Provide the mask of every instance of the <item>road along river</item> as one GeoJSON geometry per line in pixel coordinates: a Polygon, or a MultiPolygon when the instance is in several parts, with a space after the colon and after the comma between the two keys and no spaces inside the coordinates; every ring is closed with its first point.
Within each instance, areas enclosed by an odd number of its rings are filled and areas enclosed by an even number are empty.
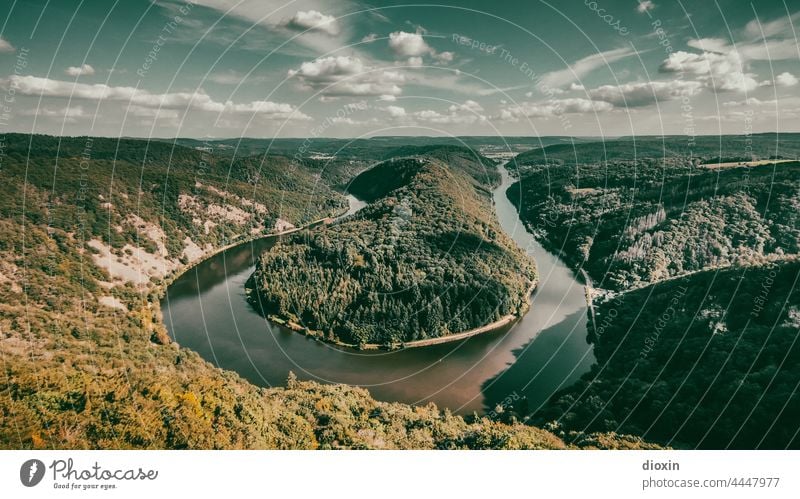
{"type": "MultiPolygon", "coordinates": [[[[275,244],[277,237],[270,237],[241,244],[213,256],[188,270],[169,286],[161,303],[165,323],[173,339],[183,346],[194,350],[214,365],[236,372],[253,383],[264,386],[284,386],[288,372],[292,371],[301,379],[311,379],[327,383],[343,383],[368,388],[376,399],[412,403],[433,402],[456,413],[487,412],[497,404],[527,397],[527,407],[533,411],[559,389],[567,386],[588,370],[594,360],[591,347],[586,341],[587,309],[583,285],[557,257],[544,250],[524,227],[505,194],[514,181],[501,165],[502,183],[493,193],[497,215],[503,229],[538,263],[539,285],[533,296],[530,311],[520,319],[495,331],[444,344],[393,351],[355,351],[314,340],[270,322],[256,312],[245,298],[245,282],[252,273],[258,255],[275,244]]],[[[351,198],[351,213],[364,204],[351,198]]]]}

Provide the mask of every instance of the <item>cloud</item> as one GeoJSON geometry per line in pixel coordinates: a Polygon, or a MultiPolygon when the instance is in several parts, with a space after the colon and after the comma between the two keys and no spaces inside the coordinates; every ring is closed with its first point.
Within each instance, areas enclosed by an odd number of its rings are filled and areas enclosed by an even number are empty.
{"type": "Polygon", "coordinates": [[[428,54],[433,50],[425,41],[421,34],[398,31],[390,34],[389,39],[389,46],[398,56],[405,57],[409,57],[420,56],[428,54]]]}
{"type": "Polygon", "coordinates": [[[286,22],[285,26],[298,31],[313,30],[320,31],[332,36],[339,35],[340,29],[337,20],[332,16],[323,14],[315,10],[299,11],[286,22]]]}
{"type": "Polygon", "coordinates": [[[54,108],[44,107],[40,107],[33,109],[27,109],[22,111],[21,114],[25,116],[33,116],[50,118],[63,119],[63,121],[72,123],[73,122],[80,118],[85,118],[91,116],[85,112],[82,106],[69,106],[71,107],[54,108]]]}
{"type": "Polygon", "coordinates": [[[378,35],[374,33],[370,33],[370,34],[364,36],[361,40],[362,43],[371,43],[378,39],[378,35]]]}
{"type": "Polygon", "coordinates": [[[330,56],[302,63],[299,69],[289,71],[287,76],[296,78],[303,88],[321,92],[329,96],[370,96],[399,95],[402,91],[400,86],[406,79],[397,71],[376,68],[365,65],[360,58],[349,56],[330,56]]]}
{"type": "Polygon", "coordinates": [[[561,87],[581,79],[596,69],[634,54],[636,52],[628,48],[620,48],[594,54],[583,58],[577,61],[565,69],[551,72],[544,75],[541,80],[541,84],[554,88],[561,87]]]}
{"type": "Polygon", "coordinates": [[[752,42],[737,42],[735,46],[729,43],[729,41],[721,38],[704,38],[700,39],[691,39],[687,41],[687,45],[693,48],[708,52],[712,52],[720,54],[737,53],[742,60],[778,60],[795,59],[797,56],[797,46],[794,39],[764,39],[752,42]]]}
{"type": "Polygon", "coordinates": [[[548,118],[571,113],[594,113],[613,110],[614,106],[611,103],[580,98],[568,98],[564,99],[551,99],[547,101],[539,102],[524,102],[518,105],[510,106],[503,109],[500,114],[499,119],[507,121],[515,121],[521,118],[548,118]]]}
{"type": "Polygon", "coordinates": [[[164,109],[152,108],[134,105],[130,105],[128,108],[128,113],[134,116],[144,118],[173,119],[178,119],[179,115],[178,111],[173,109],[164,109]]]}
{"type": "MultiPolygon", "coordinates": [[[[200,26],[192,36],[194,40],[200,37],[206,39],[227,28],[232,28],[231,35],[235,38],[242,32],[243,28],[227,21],[239,19],[266,28],[260,35],[266,35],[270,43],[283,43],[299,29],[307,31],[293,38],[292,43],[308,48],[317,53],[327,53],[334,47],[343,46],[349,39],[350,33],[348,27],[335,18],[331,11],[342,12],[350,12],[357,9],[352,0],[338,0],[334,3],[321,0],[300,0],[289,2],[282,0],[192,0],[192,4],[216,10],[226,22],[211,30],[206,26],[200,26]],[[324,22],[333,17],[334,23],[324,22]],[[295,19],[297,23],[289,25],[295,19]],[[314,24],[315,19],[321,22],[314,24]]],[[[170,3],[160,2],[161,7],[169,8],[170,3]]],[[[229,46],[230,41],[219,40],[229,46]]],[[[184,27],[189,25],[184,20],[184,27]]]]}
{"type": "Polygon", "coordinates": [[[79,67],[71,66],[65,69],[65,73],[69,76],[75,77],[82,76],[90,76],[95,74],[95,69],[91,65],[87,64],[83,64],[79,67]]]}
{"type": "Polygon", "coordinates": [[[744,30],[745,35],[753,39],[757,40],[778,35],[793,36],[794,31],[793,26],[794,22],[800,19],[800,11],[788,16],[786,16],[764,23],[757,19],[754,19],[747,23],[744,30]]]}
{"type": "Polygon", "coordinates": [[[670,73],[687,73],[697,77],[708,87],[716,91],[734,91],[743,92],[755,90],[759,85],[753,73],[745,72],[744,63],[737,52],[719,53],[715,52],[691,53],[683,51],[678,51],[669,55],[660,67],[660,71],[670,73]]]}
{"type": "Polygon", "coordinates": [[[15,47],[3,37],[1,35],[0,38],[0,53],[6,53],[15,52],[15,47]]]}
{"type": "Polygon", "coordinates": [[[398,31],[389,34],[389,46],[398,57],[404,58],[408,58],[410,65],[421,65],[422,56],[428,55],[435,59],[437,62],[444,63],[452,62],[454,58],[454,53],[449,51],[439,52],[429,46],[420,33],[413,33],[398,31]],[[418,62],[420,64],[411,64],[411,61],[418,62]]]}
{"type": "Polygon", "coordinates": [[[585,86],[583,84],[571,83],[568,88],[571,91],[581,91],[585,90],[585,86]]]}
{"type": "Polygon", "coordinates": [[[798,78],[789,72],[785,72],[778,75],[775,79],[775,84],[785,87],[792,87],[798,84],[798,78]]]}
{"type": "Polygon", "coordinates": [[[406,111],[403,107],[397,106],[392,105],[385,108],[390,117],[395,118],[400,118],[406,116],[406,111]]]}
{"type": "Polygon", "coordinates": [[[448,110],[452,112],[463,111],[461,110],[476,113],[482,112],[484,110],[482,106],[477,102],[473,100],[466,100],[463,104],[455,105],[451,105],[448,110]]]}
{"type": "Polygon", "coordinates": [[[638,5],[636,9],[638,13],[645,13],[654,9],[657,6],[650,0],[640,0],[638,5]]]}
{"type": "Polygon", "coordinates": [[[242,73],[232,69],[230,70],[221,71],[210,74],[207,78],[210,81],[222,85],[237,85],[241,83],[247,84],[258,83],[267,81],[267,76],[242,73]]]}
{"type": "Polygon", "coordinates": [[[484,121],[488,118],[482,115],[471,113],[461,113],[457,110],[453,112],[452,107],[448,114],[444,114],[434,110],[423,110],[412,113],[411,116],[418,121],[439,124],[473,124],[478,121],[484,121]]]}
{"type": "Polygon", "coordinates": [[[38,77],[12,75],[4,82],[16,88],[16,94],[23,95],[103,101],[126,102],[130,105],[146,108],[187,109],[220,113],[245,113],[256,114],[273,119],[311,119],[295,109],[293,105],[260,100],[247,103],[235,103],[229,100],[225,102],[216,101],[203,91],[154,94],[142,89],[122,86],[111,86],[104,84],[84,84],[38,77]]]}
{"type": "Polygon", "coordinates": [[[657,102],[695,95],[702,89],[702,83],[695,81],[671,80],[673,81],[656,81],[636,83],[629,83],[621,85],[604,85],[588,91],[590,98],[597,101],[602,101],[612,104],[617,107],[636,107],[645,106],[657,102]]]}
{"type": "Polygon", "coordinates": [[[720,38],[704,38],[700,39],[691,39],[687,41],[687,46],[707,52],[724,53],[730,51],[730,46],[728,40],[720,38]]]}

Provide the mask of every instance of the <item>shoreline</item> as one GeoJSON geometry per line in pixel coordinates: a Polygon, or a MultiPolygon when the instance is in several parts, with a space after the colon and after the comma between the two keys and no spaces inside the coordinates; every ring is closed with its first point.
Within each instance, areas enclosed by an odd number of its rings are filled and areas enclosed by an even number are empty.
{"type": "Polygon", "coordinates": [[[261,305],[253,295],[258,292],[256,288],[247,287],[247,283],[251,282],[252,276],[248,279],[245,289],[248,301],[256,308],[256,312],[265,317],[268,321],[314,340],[341,347],[359,351],[372,350],[384,350],[389,351],[430,346],[448,343],[495,331],[522,318],[530,309],[532,302],[532,296],[538,285],[538,274],[526,293],[526,300],[521,313],[508,314],[493,322],[471,329],[438,337],[388,344],[378,343],[352,344],[337,340],[327,339],[321,331],[311,329],[288,319],[283,318],[274,314],[268,314],[261,310],[261,305]]]}
{"type": "Polygon", "coordinates": [[[329,225],[347,214],[349,208],[342,213],[318,219],[301,226],[278,232],[254,235],[240,238],[233,242],[206,252],[197,259],[183,266],[175,271],[168,277],[158,284],[156,289],[159,293],[159,301],[163,296],[163,292],[180,277],[192,269],[205,261],[218,255],[223,252],[243,244],[270,238],[277,238],[298,232],[315,228],[324,225],[329,225]]]}

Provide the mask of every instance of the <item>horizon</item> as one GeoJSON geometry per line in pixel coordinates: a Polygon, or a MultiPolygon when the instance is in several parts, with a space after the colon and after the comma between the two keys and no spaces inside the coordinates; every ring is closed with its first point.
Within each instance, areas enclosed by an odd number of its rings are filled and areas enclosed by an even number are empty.
{"type": "Polygon", "coordinates": [[[508,139],[521,138],[529,139],[558,137],[563,138],[596,139],[601,140],[616,140],[624,138],[630,138],[705,137],[735,137],[765,135],[785,135],[800,134],[800,129],[796,131],[769,131],[746,133],[699,134],[695,135],[675,134],[647,134],[604,136],[582,135],[448,135],[376,135],[363,137],[349,136],[336,137],[328,136],[309,137],[305,136],[269,137],[245,136],[199,137],[188,136],[162,137],[154,136],[150,137],[130,135],[119,136],[113,135],[57,135],[45,133],[35,133],[20,131],[5,132],[0,135],[10,135],[15,134],[37,136],[46,136],[62,138],[77,138],[86,137],[114,139],[158,140],[160,141],[179,140],[217,141],[234,140],[268,140],[272,141],[289,140],[365,140],[385,138],[401,139],[430,138],[456,139],[461,138],[504,138],[508,139]]]}

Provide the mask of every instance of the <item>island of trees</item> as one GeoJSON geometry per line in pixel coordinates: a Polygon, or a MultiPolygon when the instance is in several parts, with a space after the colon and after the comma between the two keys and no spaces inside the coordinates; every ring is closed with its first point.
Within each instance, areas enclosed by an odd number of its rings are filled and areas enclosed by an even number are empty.
{"type": "Polygon", "coordinates": [[[468,151],[447,147],[383,162],[352,180],[350,192],[371,204],[350,218],[317,231],[295,235],[262,255],[252,280],[253,296],[259,309],[303,328],[308,333],[326,340],[357,346],[372,344],[391,346],[468,331],[525,311],[536,276],[533,262],[505,235],[494,216],[490,190],[498,181],[494,168],[470,157],[468,151]]]}

